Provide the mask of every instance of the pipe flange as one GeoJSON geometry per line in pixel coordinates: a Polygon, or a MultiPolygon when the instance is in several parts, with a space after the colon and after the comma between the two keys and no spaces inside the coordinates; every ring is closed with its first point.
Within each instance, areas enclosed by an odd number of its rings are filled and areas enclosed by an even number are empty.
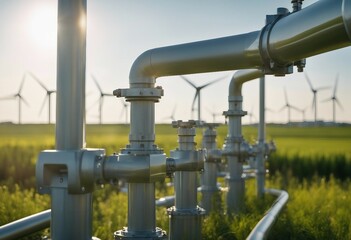
{"type": "Polygon", "coordinates": [[[123,227],[123,229],[118,231],[114,232],[114,238],[115,240],[132,239],[138,239],[153,240],[158,239],[165,240],[167,239],[167,235],[165,231],[160,228],[156,227],[156,228],[154,232],[149,232],[143,231],[139,232],[135,231],[128,231],[128,229],[127,227],[123,227]]]}
{"type": "Polygon", "coordinates": [[[242,117],[246,115],[247,115],[247,111],[239,110],[227,110],[229,111],[225,111],[224,110],[223,115],[227,117],[233,116],[237,116],[242,117]]]}
{"type": "Polygon", "coordinates": [[[278,13],[275,15],[267,15],[266,18],[266,23],[267,23],[262,29],[260,34],[259,45],[260,53],[263,63],[263,69],[265,74],[272,74],[276,76],[284,76],[285,74],[289,74],[293,72],[293,63],[292,63],[288,65],[282,65],[274,61],[272,57],[270,55],[269,42],[271,31],[276,23],[282,18],[290,14],[288,10],[285,8],[278,8],[278,13]]]}
{"type": "Polygon", "coordinates": [[[125,97],[127,102],[128,101],[139,101],[141,100],[158,102],[159,100],[164,94],[162,87],[158,87],[154,88],[138,88],[118,89],[114,90],[113,93],[116,97],[125,97]]]}
{"type": "Polygon", "coordinates": [[[174,206],[172,207],[167,209],[167,211],[168,215],[173,216],[201,216],[206,214],[206,210],[198,206],[196,208],[190,209],[178,209],[174,206]]]}

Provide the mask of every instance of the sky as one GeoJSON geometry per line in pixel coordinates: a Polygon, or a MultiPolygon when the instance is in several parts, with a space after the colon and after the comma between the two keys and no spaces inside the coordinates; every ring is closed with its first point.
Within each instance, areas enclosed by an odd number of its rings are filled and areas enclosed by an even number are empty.
{"type": "MultiPolygon", "coordinates": [[[[271,1],[253,0],[190,1],[182,0],[175,1],[153,0],[146,1],[126,0],[88,0],[87,30],[86,106],[87,110],[86,123],[98,123],[98,104],[94,104],[98,99],[100,94],[91,76],[95,76],[104,92],[110,93],[119,88],[129,88],[129,71],[134,61],[140,54],[149,49],[190,42],[234,35],[260,30],[263,26],[266,14],[275,14],[277,6],[291,9],[290,1],[269,0],[271,1]]],[[[56,44],[57,0],[0,0],[0,98],[17,93],[24,74],[32,71],[49,90],[56,89],[56,44]]],[[[339,76],[337,96],[343,107],[336,110],[336,121],[341,122],[351,122],[351,70],[350,66],[351,46],[331,52],[308,58],[305,73],[295,73],[283,77],[266,76],[266,103],[269,110],[266,116],[267,122],[284,123],[288,121],[287,110],[278,111],[285,105],[284,87],[287,93],[289,104],[305,110],[305,120],[314,121],[314,113],[311,108],[313,96],[305,77],[306,72],[314,87],[331,87],[318,93],[318,120],[332,121],[332,103],[322,101],[331,97],[337,75],[339,76]]],[[[175,108],[174,117],[178,120],[196,119],[196,112],[192,114],[191,107],[195,92],[193,88],[178,76],[157,78],[157,85],[164,89],[164,95],[156,106],[156,122],[171,123],[170,117],[175,108]]],[[[214,114],[220,114],[213,119],[217,122],[224,122],[224,117],[219,115],[228,109],[228,88],[231,78],[235,71],[186,75],[195,85],[203,85],[219,77],[226,77],[201,91],[202,103],[202,119],[212,123],[214,114]]],[[[39,115],[46,92],[27,73],[21,93],[30,106],[22,105],[22,123],[46,123],[48,119],[47,103],[39,115]]],[[[244,116],[243,123],[257,122],[259,107],[258,95],[259,91],[259,81],[255,80],[244,84],[242,93],[244,98],[243,109],[252,113],[254,117],[244,116]]],[[[104,99],[102,123],[126,123],[126,118],[123,111],[124,101],[111,96],[104,99]]],[[[0,122],[18,122],[18,100],[0,100],[0,122]]],[[[291,110],[291,121],[303,121],[303,113],[291,110]]],[[[51,117],[55,122],[55,98],[52,102],[53,113],[51,117]]],[[[314,3],[314,0],[305,0],[303,7],[314,3]]]]}

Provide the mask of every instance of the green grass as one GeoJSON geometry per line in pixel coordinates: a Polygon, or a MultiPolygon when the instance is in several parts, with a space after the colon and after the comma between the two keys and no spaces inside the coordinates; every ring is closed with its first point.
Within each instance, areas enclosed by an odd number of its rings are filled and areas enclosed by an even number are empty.
{"type": "MultiPolygon", "coordinates": [[[[267,139],[275,139],[278,150],[271,158],[268,163],[271,175],[267,182],[267,186],[286,189],[290,195],[289,203],[279,218],[268,239],[351,239],[351,212],[349,206],[350,201],[351,155],[351,127],[317,127],[303,128],[276,126],[267,126],[267,139]]],[[[42,210],[47,209],[50,205],[50,198],[46,195],[38,195],[34,189],[35,183],[35,164],[39,151],[46,149],[54,149],[55,140],[54,136],[55,130],[54,125],[0,125],[0,225],[42,210]]],[[[268,196],[263,200],[258,200],[255,195],[255,183],[253,179],[247,182],[245,211],[240,215],[232,219],[219,212],[208,217],[203,221],[203,239],[242,239],[246,237],[257,222],[272,203],[274,199],[268,196]]],[[[104,239],[112,239],[113,232],[125,226],[127,221],[127,195],[119,194],[114,186],[107,185],[104,190],[95,190],[94,195],[94,218],[93,229],[94,235],[104,239]]],[[[128,143],[129,125],[87,125],[86,130],[86,139],[87,147],[105,148],[108,155],[119,151],[128,143]]],[[[169,156],[169,151],[177,147],[177,130],[168,125],[156,125],[156,143],[169,156]]],[[[164,208],[159,208],[156,214],[157,226],[168,230],[168,217],[164,208]]],[[[243,133],[245,139],[251,143],[256,142],[257,128],[250,126],[244,126],[243,133]]],[[[162,183],[156,183],[158,189],[155,196],[159,197],[172,194],[172,188],[164,188],[162,183]]],[[[220,126],[218,130],[218,147],[222,146],[227,134],[227,126],[220,126]]],[[[201,148],[201,129],[197,129],[198,134],[196,139],[201,148]]],[[[225,208],[223,193],[221,209],[225,208]]]]}

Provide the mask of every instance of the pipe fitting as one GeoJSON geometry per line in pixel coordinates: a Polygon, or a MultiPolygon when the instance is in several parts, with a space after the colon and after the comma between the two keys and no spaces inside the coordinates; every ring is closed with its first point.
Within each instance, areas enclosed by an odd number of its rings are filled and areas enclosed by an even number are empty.
{"type": "Polygon", "coordinates": [[[69,194],[84,194],[93,191],[96,181],[102,179],[102,162],[105,151],[102,149],[84,149],[80,150],[48,150],[42,151],[39,155],[36,167],[37,188],[40,194],[51,194],[51,188],[67,188],[69,194]]]}
{"type": "Polygon", "coordinates": [[[255,154],[252,148],[243,138],[244,137],[227,137],[223,146],[222,155],[225,156],[237,156],[242,162],[246,159],[251,156],[255,156],[255,154]]]}
{"type": "Polygon", "coordinates": [[[173,172],[178,171],[199,171],[203,170],[204,165],[204,161],[205,151],[203,150],[174,150],[169,153],[171,154],[170,155],[172,160],[169,160],[169,164],[170,164],[169,168],[173,168],[173,172]]]}
{"type": "Polygon", "coordinates": [[[146,154],[142,155],[132,154],[121,154],[119,155],[114,155],[108,157],[103,165],[103,176],[106,181],[115,180],[120,178],[125,179],[129,182],[142,183],[148,183],[157,181],[166,177],[166,158],[165,154],[146,154]]]}

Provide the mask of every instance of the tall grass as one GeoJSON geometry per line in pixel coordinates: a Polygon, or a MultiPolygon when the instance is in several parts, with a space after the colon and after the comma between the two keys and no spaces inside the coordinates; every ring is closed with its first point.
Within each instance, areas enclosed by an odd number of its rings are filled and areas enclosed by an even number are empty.
{"type": "MultiPolygon", "coordinates": [[[[273,138],[276,142],[279,151],[270,158],[267,166],[270,172],[270,177],[267,181],[267,186],[286,189],[289,193],[290,198],[287,206],[280,216],[268,239],[351,239],[351,212],[349,205],[351,196],[350,192],[351,164],[351,128],[288,128],[273,126],[268,126],[267,131],[268,139],[273,138]]],[[[0,125],[0,225],[28,215],[41,211],[50,207],[50,198],[46,195],[38,195],[34,189],[35,185],[35,164],[39,151],[46,149],[54,149],[54,125],[0,125]]],[[[216,205],[218,211],[205,218],[203,224],[203,239],[244,239],[274,201],[273,197],[267,195],[262,201],[256,198],[254,180],[249,180],[246,185],[246,205],[243,213],[230,219],[225,213],[225,192],[220,198],[216,205]]],[[[127,222],[127,196],[123,193],[118,193],[117,187],[108,185],[104,189],[95,191],[93,195],[94,199],[94,213],[93,234],[103,239],[113,239],[113,232],[122,228],[127,222]]],[[[128,142],[129,126],[123,125],[88,125],[86,129],[86,137],[87,147],[104,148],[108,155],[121,150],[128,142]]],[[[177,141],[176,130],[169,125],[156,125],[156,143],[168,155],[170,150],[177,148],[177,141]]],[[[158,208],[156,213],[157,225],[168,231],[168,217],[164,208],[158,208]]],[[[257,129],[253,127],[244,127],[243,132],[245,139],[254,143],[257,135],[257,129]]],[[[166,188],[163,182],[157,182],[157,197],[173,194],[172,188],[166,188]]],[[[222,146],[227,130],[226,126],[221,126],[218,130],[218,147],[222,146]]],[[[201,133],[196,138],[199,148],[201,145],[201,133]]],[[[197,132],[202,133],[199,128],[197,132]]]]}

